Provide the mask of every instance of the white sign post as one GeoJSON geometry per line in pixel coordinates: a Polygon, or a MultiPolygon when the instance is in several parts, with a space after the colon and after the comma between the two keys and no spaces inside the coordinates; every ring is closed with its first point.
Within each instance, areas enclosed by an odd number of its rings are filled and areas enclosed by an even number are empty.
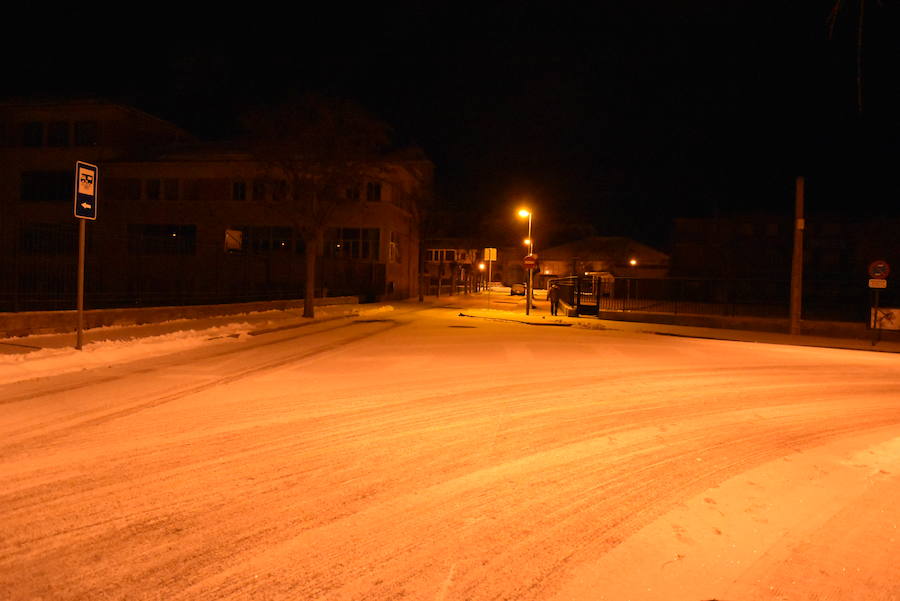
{"type": "Polygon", "coordinates": [[[497,248],[486,248],[484,250],[484,254],[483,259],[488,262],[488,279],[487,283],[488,297],[488,307],[490,307],[491,299],[492,266],[492,262],[497,260],[497,248]]]}

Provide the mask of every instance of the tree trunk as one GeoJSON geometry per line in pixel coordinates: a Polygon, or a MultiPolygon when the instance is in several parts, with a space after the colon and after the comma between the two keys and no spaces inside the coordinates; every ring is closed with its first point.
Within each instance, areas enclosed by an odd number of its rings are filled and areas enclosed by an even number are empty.
{"type": "Polygon", "coordinates": [[[306,246],[305,252],[306,266],[306,277],[304,299],[304,311],[303,316],[309,318],[315,318],[314,306],[315,294],[316,268],[316,262],[318,246],[318,236],[316,236],[305,240],[306,246]]]}

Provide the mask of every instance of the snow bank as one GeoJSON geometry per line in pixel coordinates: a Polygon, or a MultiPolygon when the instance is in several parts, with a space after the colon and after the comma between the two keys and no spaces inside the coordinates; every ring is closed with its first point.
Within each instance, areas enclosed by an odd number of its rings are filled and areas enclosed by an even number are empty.
{"type": "MultiPolygon", "coordinates": [[[[296,311],[261,311],[231,317],[234,321],[212,326],[213,319],[180,319],[143,326],[106,326],[89,330],[91,338],[102,338],[85,344],[80,352],[71,346],[42,349],[22,354],[0,354],[0,385],[127,362],[190,350],[204,345],[236,343],[246,339],[253,331],[307,321],[296,311]]],[[[380,305],[369,308],[354,308],[351,312],[344,306],[325,306],[316,308],[316,320],[345,316],[370,315],[393,311],[394,306],[380,305]]],[[[36,337],[16,338],[17,344],[41,346],[36,337]]],[[[69,333],[68,338],[74,341],[74,335],[69,333]]]]}
{"type": "Polygon", "coordinates": [[[0,385],[19,381],[103,366],[187,350],[206,344],[219,344],[234,343],[251,330],[250,323],[234,323],[223,326],[197,330],[187,330],[166,334],[123,340],[105,340],[84,344],[82,352],[72,348],[48,348],[25,354],[0,355],[0,385]]]}

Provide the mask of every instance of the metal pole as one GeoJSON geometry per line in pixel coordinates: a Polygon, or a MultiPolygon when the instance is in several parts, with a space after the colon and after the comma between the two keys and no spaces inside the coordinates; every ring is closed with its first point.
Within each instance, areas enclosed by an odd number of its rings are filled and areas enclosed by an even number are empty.
{"type": "Polygon", "coordinates": [[[78,255],[77,278],[77,318],[76,349],[81,351],[83,347],[83,322],[84,288],[85,245],[85,238],[86,232],[85,223],[85,219],[79,219],[79,238],[78,255]]]}
{"type": "Polygon", "coordinates": [[[488,307],[490,307],[491,301],[491,292],[492,270],[492,260],[488,259],[488,279],[487,283],[488,301],[488,307]]]}
{"type": "Polygon", "coordinates": [[[795,186],[795,221],[791,277],[790,316],[790,334],[795,335],[800,334],[800,326],[802,307],[802,282],[803,260],[803,232],[805,228],[804,213],[804,176],[797,176],[795,186]]]}
{"type": "Polygon", "coordinates": [[[874,346],[880,338],[880,321],[878,316],[879,304],[879,294],[880,290],[876,289],[875,292],[875,298],[873,316],[873,336],[872,345],[874,346]]]}
{"type": "MultiPolygon", "coordinates": [[[[526,315],[530,315],[530,310],[532,302],[532,296],[533,270],[530,266],[528,269],[528,277],[526,295],[526,315]]],[[[528,231],[529,253],[530,257],[533,253],[532,226],[532,214],[529,210],[528,219],[528,231]]]]}

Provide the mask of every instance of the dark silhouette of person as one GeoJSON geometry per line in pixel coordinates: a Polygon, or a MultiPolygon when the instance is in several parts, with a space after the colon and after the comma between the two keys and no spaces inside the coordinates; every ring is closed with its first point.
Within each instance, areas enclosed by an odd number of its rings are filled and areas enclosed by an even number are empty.
{"type": "Polygon", "coordinates": [[[548,291],[548,298],[550,302],[550,312],[552,316],[557,315],[559,304],[560,290],[558,285],[554,283],[550,287],[548,291]]]}

